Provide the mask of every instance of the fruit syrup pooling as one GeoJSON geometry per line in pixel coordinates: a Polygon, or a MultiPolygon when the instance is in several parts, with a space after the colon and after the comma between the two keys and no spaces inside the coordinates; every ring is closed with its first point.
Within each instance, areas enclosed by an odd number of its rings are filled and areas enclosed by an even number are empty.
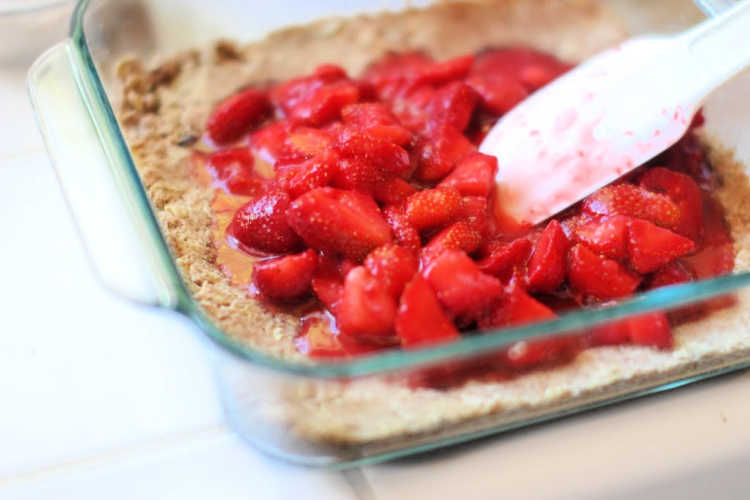
{"type": "MultiPolygon", "coordinates": [[[[496,160],[475,150],[494,121],[531,93],[571,67],[547,54],[525,49],[500,49],[438,62],[418,52],[390,54],[370,66],[359,79],[352,79],[337,65],[321,65],[313,74],[266,88],[247,88],[221,102],[208,119],[205,142],[210,152],[196,152],[198,180],[214,186],[216,260],[235,285],[247,288],[270,307],[292,312],[302,317],[298,348],[311,357],[343,357],[399,346],[411,348],[455,340],[460,334],[549,319],[568,309],[606,304],[641,291],[731,272],[734,261],[733,245],[721,208],[710,195],[718,182],[692,132],[646,166],[598,192],[539,227],[522,227],[502,215],[502,200],[495,199],[496,160]]],[[[506,377],[538,366],[567,360],[589,345],[639,344],[667,350],[672,344],[671,326],[727,303],[717,300],[668,314],[650,313],[560,339],[521,342],[489,358],[419,372],[417,384],[439,385],[478,371],[506,377]]],[[[699,114],[692,127],[703,124],[699,114]]]]}

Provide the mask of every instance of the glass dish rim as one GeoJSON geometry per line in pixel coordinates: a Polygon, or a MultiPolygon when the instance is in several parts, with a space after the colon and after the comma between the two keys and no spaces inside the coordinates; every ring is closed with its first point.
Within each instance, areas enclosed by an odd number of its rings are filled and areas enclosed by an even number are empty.
{"type": "Polygon", "coordinates": [[[78,0],[70,25],[72,47],[79,64],[74,69],[79,85],[89,87],[91,98],[83,95],[98,133],[111,139],[116,148],[115,166],[125,173],[137,188],[135,204],[149,229],[150,244],[154,246],[162,266],[169,276],[169,282],[177,296],[177,303],[174,309],[192,319],[209,339],[235,357],[265,368],[293,375],[321,378],[344,378],[374,375],[423,366],[437,362],[491,353],[518,341],[557,337],[613,320],[651,311],[668,309],[725,294],[750,285],[750,272],[731,274],[715,278],[662,288],[639,294],[615,305],[596,309],[583,309],[565,314],[556,319],[517,327],[496,329],[477,335],[463,337],[457,342],[413,350],[392,350],[357,358],[334,361],[294,362],[271,356],[234,340],[218,326],[195,300],[186,285],[160,228],[156,216],[146,193],[90,52],[84,28],[84,17],[91,0],[78,0]]]}

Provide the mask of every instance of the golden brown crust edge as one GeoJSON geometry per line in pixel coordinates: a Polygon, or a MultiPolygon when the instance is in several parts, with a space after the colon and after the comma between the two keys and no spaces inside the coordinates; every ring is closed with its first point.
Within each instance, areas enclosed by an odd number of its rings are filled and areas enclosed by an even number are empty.
{"type": "MultiPolygon", "coordinates": [[[[225,42],[210,50],[183,54],[147,73],[136,60],[119,65],[123,89],[120,118],[140,174],[169,243],[194,297],[227,333],[254,348],[282,358],[307,362],[295,349],[292,341],[298,327],[295,317],[269,313],[239,289],[230,285],[216,265],[210,227],[213,219],[210,190],[199,187],[190,179],[190,150],[177,144],[201,134],[207,115],[218,100],[246,84],[304,74],[319,63],[335,61],[354,74],[387,50],[426,49],[441,59],[495,45],[530,45],[576,61],[624,38],[624,29],[597,4],[583,1],[495,2],[448,3],[403,14],[386,14],[345,20],[335,19],[273,33],[265,40],[238,51],[225,42]]],[[[412,389],[374,377],[350,383],[303,381],[289,381],[280,386],[278,396],[260,405],[259,411],[302,440],[348,444],[387,442],[400,436],[432,434],[450,426],[496,416],[509,422],[560,409],[687,374],[702,367],[712,367],[750,355],[750,341],[744,334],[750,297],[743,293],[737,306],[679,328],[676,348],[668,354],[638,347],[592,349],[581,354],[574,362],[554,370],[540,371],[505,383],[476,381],[453,390],[412,389]]],[[[726,182],[716,195],[725,208],[737,246],[737,267],[747,269],[750,262],[750,211],[746,205],[748,182],[743,169],[727,152],[711,150],[711,158],[726,182]]]]}

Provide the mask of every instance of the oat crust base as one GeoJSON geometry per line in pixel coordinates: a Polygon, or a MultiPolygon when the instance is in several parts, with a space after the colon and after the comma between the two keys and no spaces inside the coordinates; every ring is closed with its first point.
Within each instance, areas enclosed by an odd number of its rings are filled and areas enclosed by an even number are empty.
{"type": "MultiPolygon", "coordinates": [[[[357,75],[366,64],[390,50],[425,49],[437,58],[447,58],[490,46],[529,45],[571,61],[580,60],[625,38],[625,30],[600,4],[579,0],[496,1],[446,2],[421,10],[326,21],[273,33],[264,40],[239,49],[229,43],[181,54],[149,71],[136,59],[121,62],[116,73],[122,84],[119,118],[140,174],[162,228],[192,294],[219,327],[235,339],[271,355],[293,361],[310,362],[293,347],[298,321],[289,315],[269,313],[243,291],[231,285],[215,263],[216,252],[212,242],[212,192],[191,180],[190,139],[201,135],[206,118],[217,101],[248,84],[283,79],[307,73],[320,63],[334,61],[357,75]]],[[[504,382],[472,381],[459,388],[447,390],[415,389],[376,377],[344,383],[330,381],[262,380],[243,373],[232,374],[236,410],[283,437],[293,449],[299,442],[373,447],[403,446],[406,435],[415,442],[435,439],[440,436],[520,421],[610,397],[750,358],[750,292],[742,291],[736,305],[677,328],[675,347],[670,353],[634,346],[589,349],[565,366],[535,372],[504,382]],[[257,383],[278,384],[271,389],[257,392],[251,389],[257,383]],[[243,385],[247,387],[246,401],[240,391],[243,385]]],[[[750,199],[745,169],[706,137],[712,162],[725,183],[715,194],[724,208],[736,243],[736,270],[750,269],[750,199]]]]}

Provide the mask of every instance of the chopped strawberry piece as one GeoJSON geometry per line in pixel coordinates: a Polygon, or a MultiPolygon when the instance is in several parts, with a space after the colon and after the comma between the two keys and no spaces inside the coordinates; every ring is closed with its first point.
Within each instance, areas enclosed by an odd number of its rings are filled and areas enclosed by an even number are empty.
{"type": "Polygon", "coordinates": [[[465,221],[459,221],[447,227],[433,237],[427,245],[422,250],[420,255],[421,259],[425,266],[431,262],[437,257],[447,250],[461,250],[467,253],[471,253],[477,249],[481,243],[482,239],[481,234],[465,221]]]}
{"type": "Polygon", "coordinates": [[[628,245],[628,254],[633,267],[640,273],[644,274],[652,272],[676,258],[684,255],[694,250],[696,244],[691,240],[666,229],[657,226],[645,220],[633,219],[630,223],[628,245]]]}
{"type": "Polygon", "coordinates": [[[449,313],[462,319],[476,319],[482,316],[500,297],[502,293],[502,285],[498,279],[489,275],[482,273],[474,262],[464,252],[456,250],[447,250],[442,253],[429,264],[424,273],[426,279],[437,295],[439,300],[449,313]]]}
{"type": "Polygon", "coordinates": [[[286,140],[294,151],[300,153],[306,157],[310,157],[328,154],[334,142],[334,137],[329,133],[323,130],[310,127],[297,127],[291,132],[286,140]]]}
{"type": "Polygon", "coordinates": [[[496,328],[503,326],[515,326],[527,323],[553,319],[557,316],[552,310],[532,297],[527,293],[516,282],[512,282],[505,288],[503,296],[495,309],[490,313],[479,320],[479,328],[484,329],[496,328]]]}
{"type": "Polygon", "coordinates": [[[373,199],[366,195],[352,191],[347,191],[324,187],[309,191],[292,202],[287,213],[287,219],[292,229],[303,238],[306,244],[319,250],[339,253],[357,262],[361,262],[370,251],[391,241],[392,237],[390,229],[373,199]]]}
{"type": "Polygon", "coordinates": [[[488,197],[494,184],[495,176],[497,172],[497,158],[477,152],[470,154],[460,161],[454,170],[446,177],[442,181],[439,185],[441,187],[452,187],[456,189],[464,196],[481,196],[488,197]]]}
{"type": "Polygon", "coordinates": [[[583,243],[592,250],[609,258],[617,260],[621,260],[627,258],[627,247],[629,218],[624,216],[612,216],[594,220],[584,223],[578,224],[572,232],[573,238],[577,241],[583,243]]]}
{"type": "Polygon", "coordinates": [[[363,266],[358,266],[351,270],[346,277],[342,294],[337,310],[336,319],[342,336],[352,337],[358,340],[381,344],[388,344],[394,341],[394,322],[396,318],[397,303],[382,283],[363,266]]]}
{"type": "Polygon", "coordinates": [[[433,96],[427,108],[428,117],[428,126],[436,127],[447,125],[454,127],[457,130],[462,131],[466,129],[470,121],[479,97],[474,89],[462,82],[458,81],[446,85],[438,90],[433,96]]]}
{"type": "Polygon", "coordinates": [[[651,289],[678,284],[689,282],[696,279],[694,271],[685,263],[678,260],[674,260],[658,269],[650,280],[648,287],[651,289]]]}
{"type": "Polygon", "coordinates": [[[267,189],[268,181],[255,173],[253,156],[247,148],[235,148],[216,152],[210,155],[208,159],[207,166],[213,177],[228,193],[246,196],[257,196],[261,194],[267,189]]]}
{"type": "Polygon", "coordinates": [[[518,81],[506,75],[498,73],[494,74],[472,74],[466,79],[466,83],[477,92],[480,97],[480,103],[483,108],[493,114],[498,115],[502,115],[506,113],[526,98],[530,94],[525,86],[518,81]]]}
{"type": "Polygon", "coordinates": [[[435,188],[416,192],[406,200],[405,214],[408,221],[419,230],[430,228],[439,228],[451,223],[461,215],[462,207],[462,198],[458,191],[452,188],[435,188]]]}
{"type": "Polygon", "coordinates": [[[280,191],[275,191],[267,194],[246,204],[236,211],[228,228],[227,232],[247,248],[275,254],[285,253],[296,249],[301,243],[300,239],[287,222],[286,213],[290,205],[290,199],[287,193],[280,191]]]}
{"type": "Polygon", "coordinates": [[[389,243],[374,250],[368,255],[364,262],[365,267],[369,270],[372,275],[381,282],[389,293],[397,300],[401,294],[406,283],[410,281],[418,269],[418,262],[414,254],[409,250],[393,243],[389,243]]]}
{"type": "Polygon", "coordinates": [[[589,295],[602,300],[619,298],[633,294],[640,282],[640,278],[631,274],[617,262],[595,253],[582,244],[575,244],[568,254],[568,279],[571,286],[579,292],[585,295],[589,295]]]}
{"type": "Polygon", "coordinates": [[[434,292],[427,283],[420,275],[416,275],[406,286],[403,293],[395,322],[395,330],[403,346],[408,348],[446,342],[458,339],[460,336],[458,331],[450,319],[443,310],[434,292]]]}
{"type": "Polygon", "coordinates": [[[478,267],[484,272],[500,278],[504,280],[508,280],[514,268],[524,265],[529,258],[532,247],[532,243],[526,238],[518,238],[509,243],[505,243],[493,249],[489,255],[478,262],[478,267]]]}
{"type": "Polygon", "coordinates": [[[411,165],[408,152],[400,146],[387,140],[370,135],[348,127],[344,127],[339,134],[337,149],[342,156],[356,159],[376,170],[396,175],[404,173],[411,165]]]}
{"type": "Polygon", "coordinates": [[[360,341],[356,339],[338,334],[335,328],[334,321],[327,316],[312,315],[301,319],[301,333],[295,340],[295,345],[300,352],[314,359],[337,358],[357,356],[378,351],[383,347],[360,341]]]}
{"type": "Polygon", "coordinates": [[[465,221],[468,225],[474,229],[484,238],[489,235],[491,228],[491,224],[487,198],[479,196],[464,196],[462,199],[462,209],[460,218],[465,221]]]}
{"type": "Polygon", "coordinates": [[[393,232],[396,242],[414,253],[418,253],[421,247],[421,241],[419,231],[408,220],[401,207],[393,206],[385,207],[384,215],[393,232]]]}
{"type": "Polygon", "coordinates": [[[629,336],[632,343],[639,345],[655,347],[661,349],[668,349],[672,347],[673,343],[673,337],[667,317],[663,312],[655,312],[629,318],[626,320],[629,330],[629,336]]]}
{"type": "Polygon", "coordinates": [[[680,215],[675,231],[680,234],[696,241],[700,238],[703,225],[703,197],[700,189],[694,180],[687,175],[660,167],[655,167],[647,170],[640,180],[640,185],[649,190],[666,194],[678,206],[680,215]]]}
{"type": "Polygon", "coordinates": [[[297,299],[309,293],[311,289],[311,282],[317,263],[317,254],[312,250],[307,250],[299,254],[289,255],[260,261],[255,264],[253,271],[253,282],[262,295],[270,299],[278,301],[287,301],[297,299]]]}
{"type": "Polygon", "coordinates": [[[293,126],[288,120],[281,120],[274,123],[267,125],[252,133],[250,137],[250,145],[254,152],[262,159],[273,166],[277,161],[282,160],[288,163],[300,162],[307,158],[302,152],[298,151],[289,143],[288,138],[291,133],[293,126]]]}
{"type": "Polygon", "coordinates": [[[627,184],[620,184],[604,187],[583,201],[583,211],[596,215],[624,215],[648,220],[658,225],[672,229],[676,228],[680,219],[680,211],[676,204],[666,196],[658,193],[654,193],[638,186],[627,184]]]}
{"type": "Polygon", "coordinates": [[[453,170],[459,161],[476,150],[475,146],[458,130],[450,126],[443,126],[431,131],[427,138],[422,138],[417,148],[419,164],[414,176],[419,180],[425,182],[433,182],[441,180],[453,170]]]}
{"type": "Polygon", "coordinates": [[[547,364],[568,360],[573,358],[583,347],[583,342],[578,336],[574,335],[539,340],[518,342],[512,345],[507,351],[505,355],[505,362],[508,367],[514,370],[524,370],[547,364]]]}
{"type": "Polygon", "coordinates": [[[553,56],[532,49],[520,48],[505,48],[499,49],[487,50],[477,57],[471,71],[471,75],[503,75],[524,85],[528,90],[532,91],[548,83],[570,69],[572,66],[559,60],[553,56]]]}
{"type": "Polygon", "coordinates": [[[283,189],[287,191],[292,199],[296,199],[303,194],[313,189],[325,186],[329,184],[333,178],[335,171],[338,158],[334,153],[327,152],[297,164],[277,164],[276,169],[278,183],[283,189]]]}
{"type": "Polygon", "coordinates": [[[372,195],[377,187],[382,181],[383,175],[371,166],[356,158],[344,158],[339,160],[332,181],[333,186],[341,189],[354,190],[367,194],[372,195]]]}
{"type": "Polygon", "coordinates": [[[588,343],[593,346],[597,346],[620,345],[630,343],[630,326],[627,320],[619,320],[594,327],[587,333],[588,343]]]}
{"type": "Polygon", "coordinates": [[[247,89],[225,99],[217,106],[209,117],[206,127],[210,138],[217,144],[226,144],[236,141],[246,133],[267,114],[270,109],[270,103],[265,93],[255,89],[247,89]]]}
{"type": "Polygon", "coordinates": [[[399,53],[392,52],[369,66],[364,73],[364,80],[370,83],[375,87],[380,98],[389,100],[413,87],[425,68],[432,63],[431,58],[422,52],[415,51],[399,53]]]}
{"type": "Polygon", "coordinates": [[[318,68],[312,75],[291,80],[276,87],[271,92],[271,101],[284,112],[287,117],[295,123],[313,125],[321,125],[339,117],[340,111],[344,106],[357,102],[359,98],[359,86],[348,79],[344,71],[340,68],[330,65],[326,65],[318,68]]]}
{"type": "Polygon", "coordinates": [[[349,271],[356,266],[353,262],[325,253],[321,253],[318,257],[318,264],[312,278],[312,289],[316,296],[325,307],[330,311],[335,314],[343,290],[344,278],[349,271]]]}
{"type": "Polygon", "coordinates": [[[428,83],[434,85],[438,85],[460,79],[467,75],[474,62],[474,55],[468,55],[466,56],[461,56],[448,60],[436,62],[432,62],[424,67],[416,82],[418,84],[423,84],[428,83]]]}
{"type": "Polygon", "coordinates": [[[400,177],[392,177],[381,182],[376,183],[373,190],[373,195],[377,201],[385,205],[398,205],[404,202],[413,194],[418,190],[400,177]]]}
{"type": "Polygon", "coordinates": [[[341,112],[342,119],[344,123],[352,126],[371,136],[402,146],[409,144],[412,139],[412,133],[400,124],[389,110],[382,103],[357,103],[344,107],[341,112]]]}
{"type": "Polygon", "coordinates": [[[528,289],[535,291],[552,292],[561,285],[565,277],[566,267],[566,255],[570,244],[558,221],[551,220],[535,244],[532,254],[528,263],[528,289]]]}

